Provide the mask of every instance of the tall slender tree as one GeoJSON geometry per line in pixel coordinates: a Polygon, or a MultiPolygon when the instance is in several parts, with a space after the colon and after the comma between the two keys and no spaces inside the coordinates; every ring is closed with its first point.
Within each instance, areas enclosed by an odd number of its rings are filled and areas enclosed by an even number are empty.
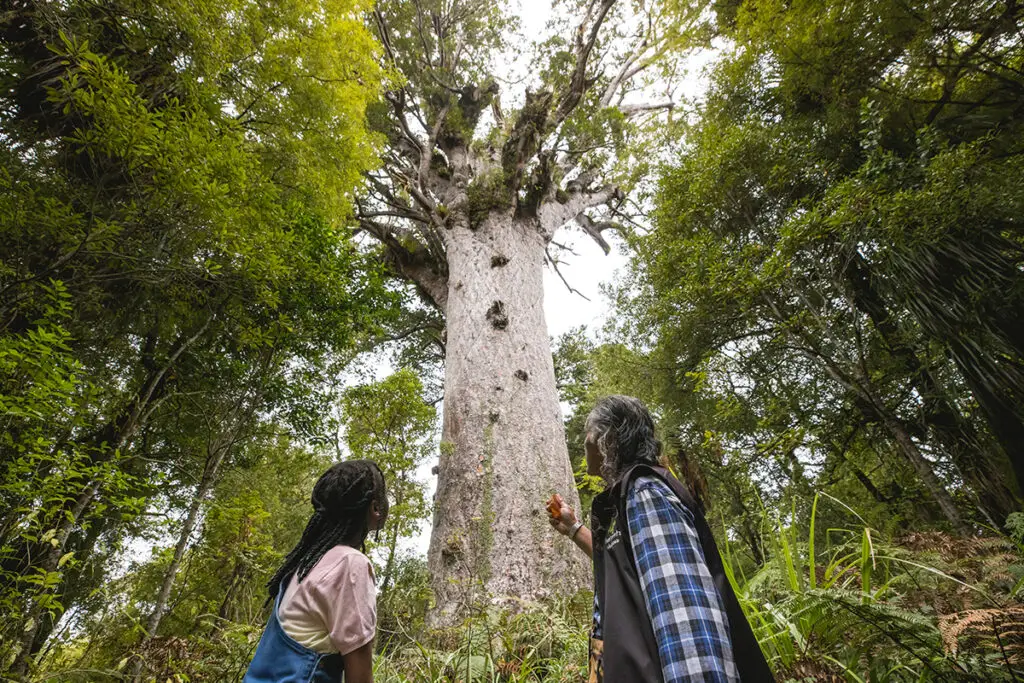
{"type": "Polygon", "coordinates": [[[342,395],[342,421],[345,427],[345,440],[353,457],[369,458],[377,462],[385,476],[390,503],[384,538],[380,544],[385,554],[383,571],[378,578],[379,592],[386,599],[394,574],[398,541],[418,532],[430,511],[426,486],[417,476],[417,470],[436,449],[436,409],[424,401],[422,382],[410,369],[403,369],[382,380],[349,388],[342,395]]]}

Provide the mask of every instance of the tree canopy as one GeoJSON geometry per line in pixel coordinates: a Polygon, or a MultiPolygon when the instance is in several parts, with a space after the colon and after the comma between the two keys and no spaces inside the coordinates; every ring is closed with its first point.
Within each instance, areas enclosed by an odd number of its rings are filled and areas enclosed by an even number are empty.
{"type": "MultiPolygon", "coordinates": [[[[235,462],[255,434],[274,424],[297,435],[315,429],[332,373],[391,313],[391,299],[372,260],[355,248],[346,229],[353,189],[377,159],[364,112],[382,86],[375,45],[360,19],[361,5],[344,2],[208,3],[13,3],[0,16],[2,41],[0,241],[4,430],[0,558],[5,618],[0,659],[23,673],[49,636],[58,617],[104,583],[110,560],[141,529],[148,513],[180,504],[212,461],[193,455],[210,449],[235,462]]],[[[195,497],[204,497],[216,480],[207,477],[195,497]]]]}
{"type": "Polygon", "coordinates": [[[1010,436],[1022,425],[1020,331],[1021,312],[1020,148],[1018,8],[1010,4],[930,3],[916,11],[895,2],[830,5],[753,3],[719,8],[719,27],[733,43],[717,66],[699,120],[683,127],[679,159],[663,176],[654,233],[638,240],[637,276],[643,293],[632,302],[633,326],[659,328],[657,358],[676,368],[666,390],[681,403],[677,424],[693,424],[687,414],[705,396],[722,422],[714,429],[741,452],[778,454],[781,468],[794,455],[846,477],[882,462],[887,472],[909,467],[928,507],[960,532],[966,527],[956,496],[971,495],[980,520],[997,526],[1019,506],[1020,441],[1010,436]],[[858,464],[843,464],[862,457],[867,442],[875,453],[858,464]],[[753,436],[753,442],[733,441],[736,431],[753,436]]]}

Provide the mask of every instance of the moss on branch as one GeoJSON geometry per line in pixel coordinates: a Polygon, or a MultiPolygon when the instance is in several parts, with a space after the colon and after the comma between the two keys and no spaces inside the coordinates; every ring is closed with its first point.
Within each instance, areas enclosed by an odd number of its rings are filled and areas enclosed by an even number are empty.
{"type": "Polygon", "coordinates": [[[460,146],[467,147],[471,144],[475,130],[483,111],[488,108],[499,91],[497,83],[489,80],[479,85],[468,84],[462,88],[456,99],[455,93],[446,92],[447,100],[435,97],[438,116],[447,106],[447,111],[438,134],[438,143],[442,149],[452,149],[460,146]]]}
{"type": "Polygon", "coordinates": [[[497,168],[477,178],[468,186],[465,210],[471,229],[477,230],[491,212],[509,209],[513,206],[514,194],[508,187],[506,175],[501,168],[497,168]]]}
{"type": "Polygon", "coordinates": [[[514,125],[503,147],[502,154],[502,167],[513,190],[517,188],[527,161],[537,153],[541,141],[546,132],[549,115],[553,99],[552,91],[542,90],[535,92],[527,91],[525,104],[518,114],[514,125]]]}

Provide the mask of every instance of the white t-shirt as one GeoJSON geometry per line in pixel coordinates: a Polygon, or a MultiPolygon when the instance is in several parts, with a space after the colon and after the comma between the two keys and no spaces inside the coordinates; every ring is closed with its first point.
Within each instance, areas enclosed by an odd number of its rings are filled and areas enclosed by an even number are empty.
{"type": "Polygon", "coordinates": [[[332,548],[323,556],[299,584],[293,576],[281,601],[277,617],[285,633],[300,644],[316,652],[348,654],[373,640],[376,628],[376,592],[372,566],[366,555],[351,547],[338,545],[332,548]]]}

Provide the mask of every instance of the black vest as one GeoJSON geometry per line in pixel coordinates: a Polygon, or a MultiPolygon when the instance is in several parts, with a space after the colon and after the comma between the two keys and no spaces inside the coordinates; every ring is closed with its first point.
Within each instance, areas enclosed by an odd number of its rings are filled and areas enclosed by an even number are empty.
{"type": "Polygon", "coordinates": [[[635,464],[614,485],[595,498],[592,507],[595,591],[602,624],[604,682],[609,683],[662,683],[663,679],[657,643],[643,596],[626,523],[626,499],[633,482],[640,476],[653,476],[664,482],[691,512],[707,566],[722,599],[728,619],[733,654],[742,683],[771,683],[775,680],[724,572],[721,558],[707,522],[689,491],[664,468],[635,464]],[[609,536],[608,531],[614,520],[619,520],[609,536]]]}

